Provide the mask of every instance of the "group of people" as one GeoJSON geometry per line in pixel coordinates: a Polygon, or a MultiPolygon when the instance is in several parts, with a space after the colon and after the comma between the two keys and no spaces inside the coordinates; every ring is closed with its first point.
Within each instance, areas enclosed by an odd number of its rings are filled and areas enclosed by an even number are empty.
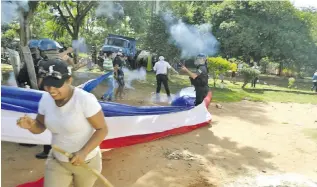
{"type": "MultiPolygon", "coordinates": [[[[194,72],[190,71],[184,64],[179,63],[181,70],[188,74],[191,84],[195,87],[196,95],[195,104],[196,106],[202,103],[204,99],[207,95],[209,90],[208,81],[208,77],[207,56],[204,54],[199,54],[196,59],[195,61],[196,71],[194,72]]],[[[170,99],[170,92],[168,84],[168,75],[167,77],[168,70],[171,70],[177,74],[179,73],[167,62],[166,62],[164,57],[160,55],[159,60],[159,61],[155,63],[153,69],[156,73],[156,76],[157,86],[156,90],[157,96],[160,92],[161,88],[161,84],[163,84],[167,95],[170,99]]]]}
{"type": "MultiPolygon", "coordinates": [[[[97,179],[90,171],[80,165],[85,164],[101,173],[102,167],[102,160],[99,145],[105,138],[108,132],[107,126],[102,109],[100,104],[94,95],[72,85],[72,77],[74,64],[72,58],[67,54],[72,52],[71,48],[61,52],[62,47],[55,41],[46,39],[38,41],[33,40],[28,43],[31,51],[36,72],[38,85],[39,89],[44,91],[43,95],[39,102],[38,113],[35,119],[25,115],[17,120],[17,125],[22,128],[28,130],[34,134],[42,134],[46,129],[52,132],[52,137],[51,144],[56,146],[74,155],[71,159],[57,152],[48,145],[44,147],[43,153],[38,154],[36,158],[47,158],[45,168],[44,187],[51,187],[68,186],[72,183],[77,187],[92,187],[97,179]]],[[[18,81],[22,87],[29,83],[27,69],[25,65],[18,75],[18,81]]]]}
{"type": "Polygon", "coordinates": [[[122,52],[122,50],[120,50],[116,53],[110,52],[104,52],[103,63],[103,69],[105,73],[111,73],[107,80],[108,89],[107,90],[101,98],[103,100],[112,101],[115,88],[115,80],[117,83],[118,87],[115,93],[115,99],[123,99],[124,89],[125,84],[124,77],[124,73],[122,68],[126,65],[126,59],[127,59],[122,52]]]}

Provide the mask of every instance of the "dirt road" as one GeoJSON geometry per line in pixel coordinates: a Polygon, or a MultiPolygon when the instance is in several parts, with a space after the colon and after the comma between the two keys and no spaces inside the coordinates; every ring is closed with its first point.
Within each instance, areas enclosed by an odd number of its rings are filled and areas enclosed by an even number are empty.
{"type": "MultiPolygon", "coordinates": [[[[223,104],[223,109],[217,109],[213,103],[209,108],[213,116],[212,127],[210,126],[199,129],[187,134],[179,135],[148,143],[112,150],[103,154],[103,174],[117,187],[205,187],[222,186],[234,181],[239,177],[261,174],[267,175],[275,173],[287,173],[292,172],[300,174],[317,181],[317,105],[281,103],[258,103],[243,101],[244,102],[223,104]]],[[[42,147],[25,148],[12,143],[2,142],[2,187],[12,187],[22,183],[38,179],[43,175],[44,161],[35,159],[34,154],[41,151],[42,147]]],[[[101,187],[101,183],[97,182],[96,186],[101,187]]]]}

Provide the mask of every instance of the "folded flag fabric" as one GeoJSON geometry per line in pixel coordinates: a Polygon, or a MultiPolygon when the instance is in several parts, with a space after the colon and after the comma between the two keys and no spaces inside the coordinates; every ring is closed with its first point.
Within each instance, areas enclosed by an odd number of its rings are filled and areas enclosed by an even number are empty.
{"type": "MultiPolygon", "coordinates": [[[[143,106],[139,107],[126,105],[117,103],[108,103],[100,102],[108,125],[109,133],[105,140],[100,145],[100,149],[110,149],[128,146],[140,143],[144,143],[173,135],[185,133],[206,125],[210,122],[212,118],[207,108],[211,100],[212,95],[210,91],[203,103],[195,107],[191,106],[143,106]]],[[[36,116],[38,106],[38,102],[43,92],[34,90],[2,86],[1,91],[2,100],[1,103],[1,116],[2,130],[1,135],[2,141],[6,141],[19,143],[40,144],[50,144],[51,134],[48,130],[41,134],[35,135],[21,128],[17,127],[16,123],[17,119],[26,113],[32,117],[36,116]]],[[[43,187],[43,178],[36,181],[19,185],[18,187],[43,187]]]]}

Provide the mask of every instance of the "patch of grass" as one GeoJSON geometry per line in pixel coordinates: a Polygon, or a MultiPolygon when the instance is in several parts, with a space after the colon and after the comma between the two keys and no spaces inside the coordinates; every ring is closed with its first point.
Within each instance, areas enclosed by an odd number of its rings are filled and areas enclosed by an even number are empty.
{"type": "Polygon", "coordinates": [[[78,53],[78,56],[82,58],[88,58],[90,56],[88,54],[84,53],[78,53]]]}
{"type": "Polygon", "coordinates": [[[13,69],[12,65],[6,64],[1,64],[1,71],[4,72],[9,71],[13,71],[13,69]]]}
{"type": "MultiPolygon", "coordinates": [[[[211,78],[209,81],[209,86],[213,94],[213,102],[236,102],[240,101],[244,99],[252,101],[271,102],[283,102],[306,103],[317,104],[317,94],[310,91],[298,89],[294,90],[283,87],[272,85],[257,84],[255,88],[251,88],[250,84],[247,85],[245,89],[241,89],[243,82],[237,82],[234,84],[229,81],[224,80],[224,88],[220,88],[220,81],[218,80],[216,87],[213,87],[213,81],[211,78]]],[[[137,89],[142,89],[144,93],[148,93],[155,92],[156,86],[156,78],[155,73],[151,72],[147,72],[147,76],[146,81],[134,81],[133,86],[137,89]]],[[[175,93],[181,90],[182,88],[191,86],[189,79],[187,75],[171,75],[169,81],[169,86],[172,93],[175,93]]],[[[88,72],[98,74],[104,74],[99,68],[95,68],[89,71],[85,66],[76,72],[88,72]]],[[[2,71],[12,71],[12,65],[2,64],[2,71]]],[[[166,92],[162,84],[162,86],[161,92],[166,92]]]]}
{"type": "Polygon", "coordinates": [[[307,136],[313,140],[317,142],[317,129],[303,129],[302,132],[307,136]]]}
{"type": "MultiPolygon", "coordinates": [[[[218,81],[216,87],[213,87],[213,81],[211,78],[208,83],[213,94],[213,101],[218,102],[236,102],[240,101],[244,99],[252,101],[273,102],[285,102],[304,103],[308,103],[317,104],[317,95],[310,91],[304,90],[294,90],[286,88],[273,85],[266,85],[260,84],[256,85],[256,88],[251,88],[250,84],[247,85],[245,89],[241,89],[243,82],[237,82],[234,84],[229,81],[224,81],[224,88],[220,88],[220,81],[218,81]]],[[[184,87],[191,86],[189,81],[188,76],[180,75],[176,75],[171,77],[173,82],[169,85],[180,89],[184,87]]],[[[155,77],[152,77],[153,81],[155,81],[155,77]]]]}

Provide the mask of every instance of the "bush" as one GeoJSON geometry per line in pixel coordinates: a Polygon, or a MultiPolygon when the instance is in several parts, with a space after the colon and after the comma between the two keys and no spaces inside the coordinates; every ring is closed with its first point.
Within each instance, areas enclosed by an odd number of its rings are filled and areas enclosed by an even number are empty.
{"type": "Polygon", "coordinates": [[[243,89],[247,84],[248,83],[256,77],[258,77],[260,75],[260,71],[259,70],[247,67],[245,68],[243,68],[240,73],[242,74],[244,79],[244,83],[242,87],[243,89]]]}
{"type": "Polygon", "coordinates": [[[293,88],[294,86],[295,80],[296,82],[295,78],[291,77],[288,79],[288,88],[293,88]]]}
{"type": "Polygon", "coordinates": [[[231,69],[231,63],[227,60],[221,57],[209,57],[211,58],[207,58],[207,64],[209,72],[212,74],[214,82],[214,87],[216,86],[216,82],[219,77],[220,74],[224,74],[226,72],[231,69]]]}

